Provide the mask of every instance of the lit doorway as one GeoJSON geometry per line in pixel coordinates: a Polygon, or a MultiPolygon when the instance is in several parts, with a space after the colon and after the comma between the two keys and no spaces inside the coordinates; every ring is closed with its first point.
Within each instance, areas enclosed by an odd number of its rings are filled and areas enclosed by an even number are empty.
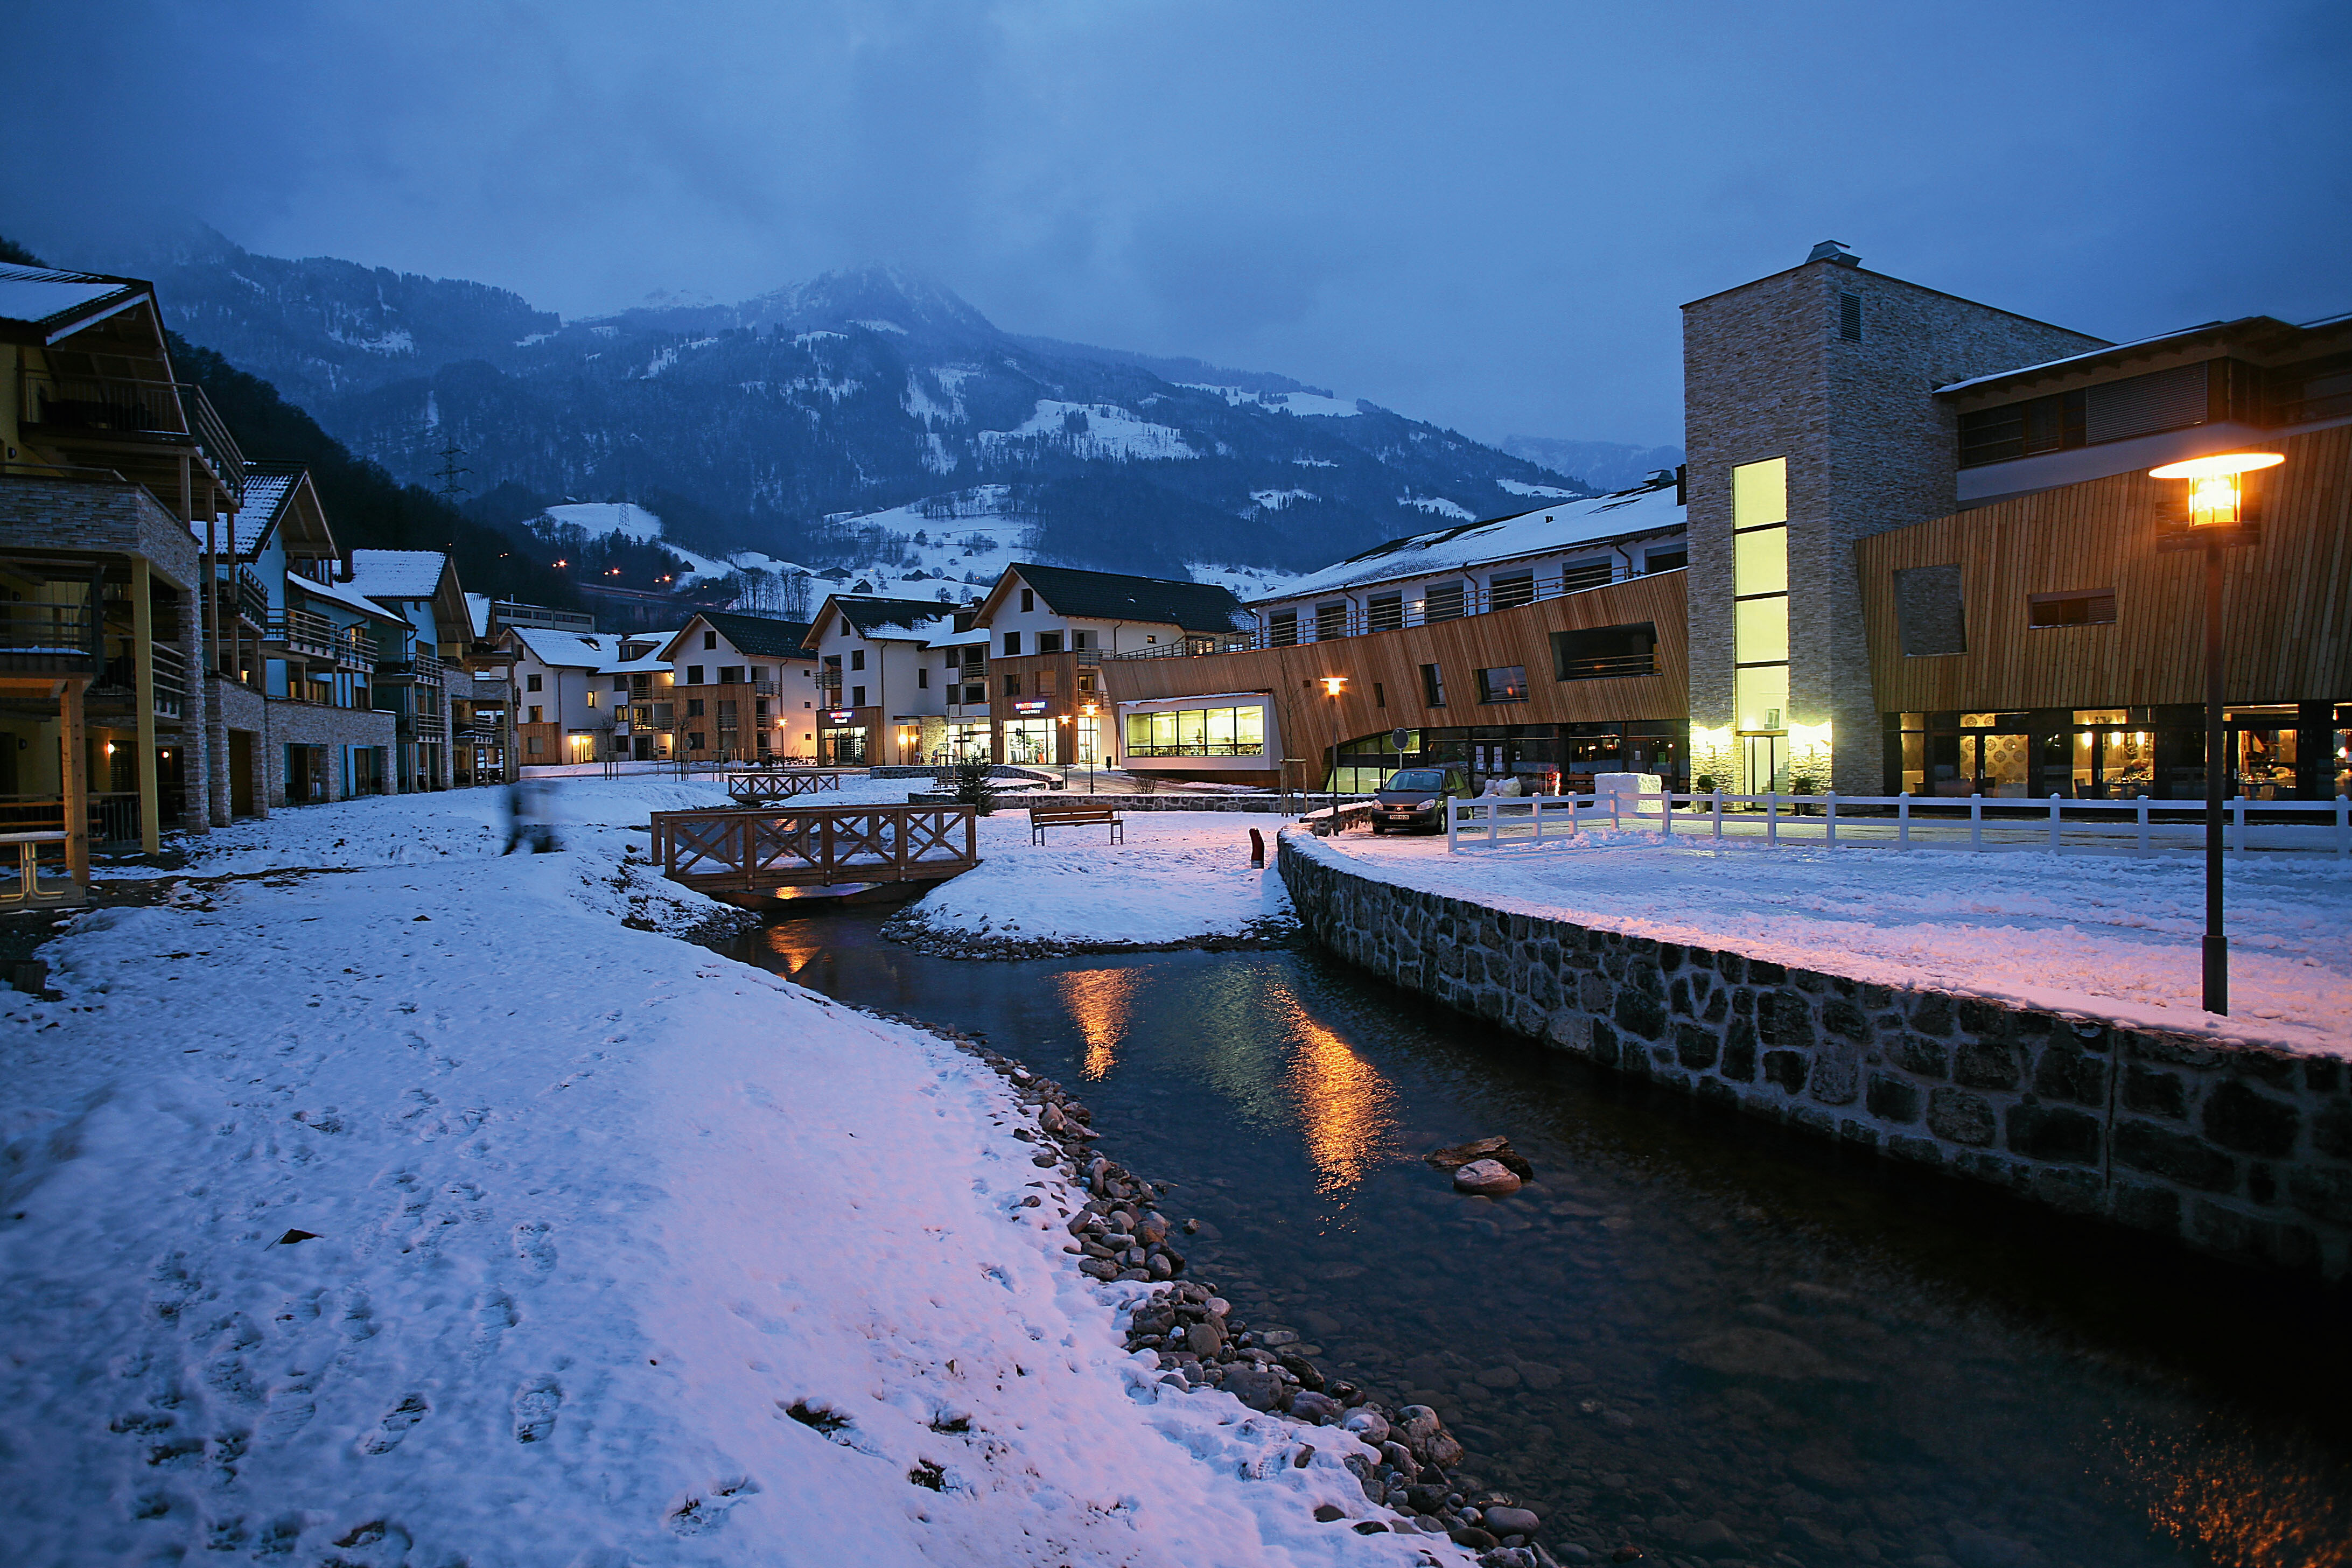
{"type": "Polygon", "coordinates": [[[1751,733],[1743,735],[1743,766],[1742,795],[1786,794],[1790,784],[1788,739],[1785,733],[1751,733]]]}

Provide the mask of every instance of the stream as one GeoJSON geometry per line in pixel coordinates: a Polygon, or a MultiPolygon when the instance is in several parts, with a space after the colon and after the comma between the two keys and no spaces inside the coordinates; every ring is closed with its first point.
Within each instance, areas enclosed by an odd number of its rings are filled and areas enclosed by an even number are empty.
{"type": "Polygon", "coordinates": [[[1431,1404],[1466,1447],[1465,1472],[1545,1516],[1548,1540],[1639,1547],[1653,1561],[1978,1568],[2115,1568],[2189,1562],[2285,1567],[2352,1563],[2352,1346],[2342,1298],[2247,1275],[1627,1083],[1396,990],[1308,947],[980,963],[932,958],[878,936],[890,910],[846,903],[771,921],[731,952],[834,998],[976,1033],[1083,1098],[1111,1158],[1171,1187],[1167,1211],[1198,1218],[1188,1272],[1213,1285],[1255,1329],[1295,1331],[1308,1356],[1386,1405],[1431,1404]],[[1425,1152],[1497,1132],[1535,1164],[1536,1181],[1502,1201],[1459,1196],[1425,1152]]]}

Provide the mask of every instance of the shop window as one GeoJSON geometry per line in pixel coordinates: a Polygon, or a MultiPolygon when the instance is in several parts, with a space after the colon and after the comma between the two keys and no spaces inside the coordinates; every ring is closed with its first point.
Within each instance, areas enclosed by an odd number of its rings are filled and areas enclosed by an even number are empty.
{"type": "Polygon", "coordinates": [[[1368,625],[1370,631],[1377,632],[1402,628],[1404,624],[1403,602],[1401,593],[1372,596],[1368,604],[1368,625]]]}
{"type": "Polygon", "coordinates": [[[1485,704],[1523,702],[1528,700],[1528,686],[1524,667],[1481,668],[1476,673],[1480,702],[1485,704]]]}
{"type": "Polygon", "coordinates": [[[1038,639],[1038,653],[1043,654],[1057,654],[1062,651],[1062,634],[1058,632],[1040,632],[1038,639]]]}
{"type": "Polygon", "coordinates": [[[1264,707],[1254,704],[1127,714],[1125,727],[1127,754],[1135,757],[1256,757],[1265,755],[1264,707]]]}
{"type": "Polygon", "coordinates": [[[2032,595],[2029,601],[2029,627],[2035,629],[2116,624],[2116,596],[2113,590],[2032,595]]]}
{"type": "Polygon", "coordinates": [[[1551,638],[1555,662],[1555,679],[1560,680],[1601,679],[1656,673],[1654,623],[1635,623],[1613,626],[1553,633],[1551,638]]]}
{"type": "Polygon", "coordinates": [[[1444,708],[1446,704],[1441,666],[1435,663],[1427,663],[1420,667],[1425,706],[1431,708],[1444,708]]]}
{"type": "Polygon", "coordinates": [[[1958,563],[1895,570],[1893,585],[1900,649],[1904,657],[1935,657],[1963,654],[1967,651],[1962,570],[1958,563]]]}

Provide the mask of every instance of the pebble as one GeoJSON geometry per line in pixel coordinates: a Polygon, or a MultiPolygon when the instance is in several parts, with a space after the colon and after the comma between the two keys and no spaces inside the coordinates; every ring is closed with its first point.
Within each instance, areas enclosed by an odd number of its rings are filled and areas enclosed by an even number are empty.
{"type": "Polygon", "coordinates": [[[1475,1195],[1500,1196],[1517,1192],[1523,1184],[1519,1177],[1500,1163],[1490,1160],[1475,1160],[1463,1166],[1454,1173],[1454,1184],[1457,1191],[1475,1195]]]}
{"type": "Polygon", "coordinates": [[[1305,1390],[1294,1395],[1290,1403],[1290,1414],[1297,1418],[1312,1421],[1319,1425],[1328,1425],[1339,1420],[1345,1411],[1340,1402],[1326,1394],[1305,1390]]]}
{"type": "Polygon", "coordinates": [[[1483,1521],[1486,1527],[1499,1535],[1513,1535],[1533,1536],[1538,1533],[1540,1524],[1539,1517],[1531,1510],[1514,1507],[1500,1506],[1486,1509],[1483,1521]]]}

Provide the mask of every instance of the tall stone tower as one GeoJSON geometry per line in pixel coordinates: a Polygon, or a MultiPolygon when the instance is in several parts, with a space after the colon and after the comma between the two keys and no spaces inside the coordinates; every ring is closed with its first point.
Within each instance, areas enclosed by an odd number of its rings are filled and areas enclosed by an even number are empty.
{"type": "Polygon", "coordinates": [[[1822,242],[1801,266],[1684,305],[1689,556],[1691,770],[1738,794],[1788,788],[1799,778],[1843,794],[1876,794],[1883,787],[1881,718],[1874,712],[1853,548],[1857,539],[1957,510],[1957,423],[1932,395],[1937,385],[2105,347],[2103,341],[1866,270],[1839,242],[1822,242]]]}

